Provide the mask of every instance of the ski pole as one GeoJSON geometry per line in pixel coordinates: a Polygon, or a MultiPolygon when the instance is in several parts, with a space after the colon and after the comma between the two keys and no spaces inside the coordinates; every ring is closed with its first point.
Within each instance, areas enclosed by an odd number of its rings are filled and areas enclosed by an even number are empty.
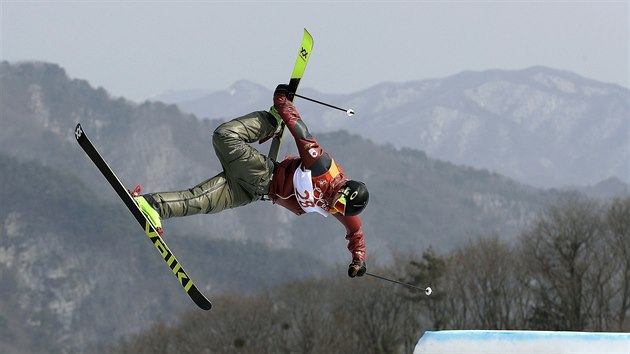
{"type": "Polygon", "coordinates": [[[294,96],[299,97],[306,100],[320,104],[331,108],[346,112],[347,116],[353,116],[355,113],[353,109],[346,109],[342,108],[323,102],[310,98],[294,93],[294,96]]]}
{"type": "Polygon", "coordinates": [[[391,279],[381,276],[367,272],[364,274],[367,275],[380,279],[384,280],[401,285],[402,285],[419,290],[424,291],[424,292],[427,296],[431,295],[433,291],[431,287],[422,288],[406,283],[391,279]]]}

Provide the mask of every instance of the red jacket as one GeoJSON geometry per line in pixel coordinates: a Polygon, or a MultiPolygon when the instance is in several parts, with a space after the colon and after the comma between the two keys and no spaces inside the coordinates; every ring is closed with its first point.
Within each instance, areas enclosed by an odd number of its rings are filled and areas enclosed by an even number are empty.
{"type": "Polygon", "coordinates": [[[281,95],[275,95],[274,100],[274,105],[296,142],[300,157],[286,157],[275,169],[269,193],[269,197],[272,201],[288,209],[298,215],[305,213],[298,201],[293,181],[294,172],[301,166],[307,169],[311,170],[314,190],[315,204],[330,213],[345,226],[348,243],[348,249],[352,254],[352,259],[365,261],[366,249],[363,232],[361,228],[362,224],[359,216],[344,216],[336,212],[332,206],[332,201],[337,191],[347,180],[340,166],[336,164],[330,155],[321,148],[315,139],[309,132],[291,101],[281,95]]]}

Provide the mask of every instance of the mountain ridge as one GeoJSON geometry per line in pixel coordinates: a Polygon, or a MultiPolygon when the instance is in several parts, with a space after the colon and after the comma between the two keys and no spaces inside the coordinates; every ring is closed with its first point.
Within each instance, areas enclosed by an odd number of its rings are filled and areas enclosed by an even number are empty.
{"type": "MultiPolygon", "coordinates": [[[[181,111],[176,105],[157,102],[138,103],[110,96],[104,88],[92,88],[86,80],[70,79],[61,66],[52,63],[1,63],[0,67],[0,183],[0,195],[8,208],[0,209],[0,278],[7,287],[0,289],[0,348],[58,351],[82,351],[97,342],[146,328],[158,317],[171,319],[191,304],[115,194],[76,143],[73,130],[78,121],[121,180],[130,187],[141,182],[147,191],[188,188],[222,170],[212,150],[211,133],[222,120],[205,120],[181,111]]],[[[317,133],[316,137],[352,178],[366,181],[371,192],[370,206],[362,215],[370,266],[388,263],[397,252],[418,253],[430,246],[445,251],[476,235],[495,234],[510,241],[547,205],[571,192],[532,187],[492,171],[436,159],[424,151],[387,144],[379,144],[349,129],[317,133]]],[[[344,272],[349,259],[343,226],[317,215],[296,216],[270,203],[261,202],[213,215],[164,220],[167,242],[199,287],[211,297],[216,291],[258,291],[297,277],[344,272]]],[[[295,154],[295,146],[286,141],[280,156],[295,154]]],[[[255,145],[266,152],[268,145],[255,145]]]]}
{"type": "MultiPolygon", "coordinates": [[[[2,105],[2,123],[6,127],[0,135],[0,147],[8,154],[23,159],[35,159],[46,165],[75,174],[100,196],[114,200],[109,188],[75,144],[72,129],[79,120],[123,183],[131,188],[142,183],[145,192],[188,188],[220,172],[221,168],[211,147],[211,132],[222,120],[199,119],[194,115],[182,112],[176,105],[157,102],[134,103],[123,99],[110,97],[103,88],[94,89],[84,80],[70,79],[62,68],[56,64],[34,63],[12,64],[3,61],[0,82],[2,105]]],[[[407,174],[412,170],[419,174],[463,174],[474,175],[479,174],[471,164],[460,166],[443,158],[427,165],[428,153],[411,154],[416,164],[428,166],[427,171],[403,163],[406,148],[393,145],[382,146],[357,134],[342,133],[338,131],[315,135],[355,179],[365,179],[375,196],[392,194],[388,185],[400,178],[396,174],[407,174]],[[391,164],[395,165],[393,174],[383,172],[392,170],[391,164]]],[[[266,231],[260,236],[263,242],[274,247],[290,248],[308,240],[296,238],[304,219],[313,230],[319,229],[319,222],[307,217],[293,218],[291,213],[266,203],[257,204],[222,213],[221,218],[195,217],[167,220],[167,227],[179,232],[218,238],[248,239],[261,233],[256,225],[265,225],[266,231]]],[[[447,247],[467,233],[479,233],[483,228],[473,220],[494,220],[493,231],[510,236],[548,200],[540,190],[528,189],[539,196],[536,202],[513,209],[514,214],[501,221],[498,215],[507,216],[500,209],[488,214],[482,205],[489,197],[476,195],[474,191],[452,184],[442,189],[479,209],[472,212],[459,208],[469,219],[464,219],[458,224],[446,223],[447,228],[455,227],[446,233],[435,226],[435,220],[411,223],[402,234],[401,249],[414,243],[414,227],[424,231],[426,240],[414,248],[421,248],[431,244],[447,247]]],[[[445,179],[433,178],[416,187],[412,178],[398,181],[402,188],[426,194],[422,187],[434,192],[427,199],[436,200],[435,207],[424,212],[449,214],[447,207],[436,201],[445,197],[435,195],[433,184],[445,183],[445,179]]],[[[382,230],[380,225],[392,225],[386,217],[391,207],[375,201],[366,215],[366,229],[382,230]]],[[[345,253],[330,245],[338,243],[331,238],[322,244],[339,258],[345,253]]],[[[337,235],[336,225],[326,222],[321,230],[325,234],[337,235]]],[[[295,154],[295,147],[287,142],[279,155],[295,154]]],[[[242,82],[236,86],[256,89],[261,87],[242,82]]],[[[347,124],[364,125],[360,120],[346,119],[347,124]]],[[[377,240],[375,249],[386,247],[386,242],[377,240]]],[[[500,184],[521,185],[505,178],[500,184]]],[[[411,208],[398,208],[399,212],[410,212],[411,208]]],[[[497,198],[508,200],[515,197],[504,195],[497,198]]],[[[265,145],[260,145],[261,152],[269,148],[265,145]]],[[[396,199],[388,203],[401,204],[396,199]]],[[[307,125],[314,120],[308,116],[307,125]]],[[[396,220],[395,215],[390,215],[390,220],[396,220]]],[[[497,170],[486,170],[492,174],[497,170]]],[[[527,190],[520,187],[513,190],[527,190]]]]}
{"type": "MultiPolygon", "coordinates": [[[[614,176],[629,184],[628,165],[629,138],[626,118],[629,114],[630,90],[616,84],[602,83],[571,72],[540,66],[534,66],[520,70],[501,70],[467,71],[444,78],[422,80],[403,83],[382,83],[355,93],[340,95],[328,95],[306,88],[300,93],[343,107],[354,108],[356,115],[348,119],[336,112],[310,103],[296,100],[296,104],[305,119],[319,122],[311,130],[315,132],[326,132],[344,129],[357,133],[376,142],[425,151],[433,157],[463,165],[492,170],[526,183],[541,187],[561,187],[565,185],[590,185],[614,176]]],[[[196,98],[194,106],[185,101],[171,101],[183,110],[201,117],[234,116],[234,111],[223,111],[213,96],[196,98]],[[214,108],[207,111],[204,106],[214,108]]],[[[258,87],[260,92],[250,97],[262,97],[255,106],[264,107],[269,106],[271,91],[251,82],[248,90],[258,87]]]]}

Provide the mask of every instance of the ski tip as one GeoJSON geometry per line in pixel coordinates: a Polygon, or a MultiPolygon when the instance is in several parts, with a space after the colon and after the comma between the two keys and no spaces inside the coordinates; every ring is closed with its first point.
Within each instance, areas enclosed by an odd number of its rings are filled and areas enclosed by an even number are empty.
{"type": "Polygon", "coordinates": [[[307,39],[311,46],[313,45],[313,38],[312,36],[306,28],[304,28],[304,38],[307,39]]]}
{"type": "Polygon", "coordinates": [[[199,308],[206,311],[210,310],[212,307],[212,303],[201,293],[197,287],[193,284],[192,286],[187,292],[190,297],[199,308]]]}
{"type": "Polygon", "coordinates": [[[83,130],[80,123],[78,123],[75,128],[74,133],[76,139],[79,140],[84,134],[83,130]]]}
{"type": "Polygon", "coordinates": [[[212,306],[212,304],[207,298],[199,293],[200,296],[193,297],[193,301],[197,304],[196,305],[203,310],[207,311],[211,310],[212,306]]]}

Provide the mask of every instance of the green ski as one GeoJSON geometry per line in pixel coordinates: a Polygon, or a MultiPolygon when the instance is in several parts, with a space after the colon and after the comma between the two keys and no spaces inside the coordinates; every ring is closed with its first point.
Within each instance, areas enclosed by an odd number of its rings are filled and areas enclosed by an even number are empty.
{"type": "MultiPolygon", "coordinates": [[[[305,70],[313,45],[313,39],[309,32],[305,28],[301,45],[289,83],[289,91],[295,93],[296,93],[301,79],[305,70]]],[[[273,160],[277,160],[279,151],[281,145],[285,127],[283,123],[281,123],[280,132],[272,141],[268,156],[273,160]]]]}

